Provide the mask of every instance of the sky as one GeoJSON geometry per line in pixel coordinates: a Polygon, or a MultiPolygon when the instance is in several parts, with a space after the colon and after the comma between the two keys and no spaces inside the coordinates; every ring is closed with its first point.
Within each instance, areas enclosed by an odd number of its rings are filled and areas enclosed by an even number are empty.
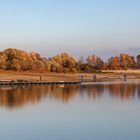
{"type": "Polygon", "coordinates": [[[76,57],[85,56],[95,54],[105,58],[122,53],[129,53],[133,55],[140,53],[140,0],[0,0],[0,49],[1,51],[7,48],[16,48],[21,49],[27,51],[36,51],[46,57],[58,54],[62,52],[67,52],[76,57]]]}

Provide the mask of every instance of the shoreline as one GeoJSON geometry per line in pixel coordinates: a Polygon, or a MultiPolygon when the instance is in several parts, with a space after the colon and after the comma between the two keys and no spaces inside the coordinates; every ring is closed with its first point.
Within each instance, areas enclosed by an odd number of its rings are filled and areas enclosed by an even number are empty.
{"type": "Polygon", "coordinates": [[[128,75],[127,76],[127,79],[140,79],[140,70],[137,70],[137,72],[133,70],[125,71],[125,74],[124,71],[102,71],[102,73],[66,73],[49,73],[31,72],[22,72],[6,71],[0,72],[0,81],[17,80],[21,80],[33,82],[39,81],[44,82],[58,82],[62,81],[67,82],[76,82],[81,81],[81,74],[83,77],[83,81],[88,81],[86,82],[93,81],[93,75],[95,75],[97,76],[97,80],[113,80],[124,79],[124,74],[128,75]]]}

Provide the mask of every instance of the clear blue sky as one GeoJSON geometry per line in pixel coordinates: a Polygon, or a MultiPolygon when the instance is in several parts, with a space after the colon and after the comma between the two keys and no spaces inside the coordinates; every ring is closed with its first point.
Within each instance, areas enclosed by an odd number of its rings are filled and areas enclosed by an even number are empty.
{"type": "Polygon", "coordinates": [[[14,48],[18,48],[29,51],[37,51],[46,57],[57,54],[61,52],[66,51],[71,54],[75,56],[79,56],[92,54],[96,54],[104,57],[109,56],[123,52],[129,52],[133,54],[140,53],[140,0],[0,0],[0,49],[2,50],[10,47],[14,48]]]}

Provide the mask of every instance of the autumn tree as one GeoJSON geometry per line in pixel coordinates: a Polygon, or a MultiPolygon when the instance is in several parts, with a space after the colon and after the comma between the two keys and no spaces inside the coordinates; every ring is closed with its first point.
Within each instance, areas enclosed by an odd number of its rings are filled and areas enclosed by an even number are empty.
{"type": "Polygon", "coordinates": [[[7,49],[6,51],[5,49],[6,60],[6,64],[7,68],[5,69],[10,70],[19,70],[20,68],[20,63],[19,65],[20,61],[19,62],[18,58],[16,54],[16,51],[12,49],[7,49]]]}
{"type": "Polygon", "coordinates": [[[140,55],[137,55],[136,60],[137,68],[140,68],[140,55]]]}
{"type": "Polygon", "coordinates": [[[62,53],[59,55],[55,56],[51,58],[50,59],[51,65],[52,63],[51,67],[51,71],[55,72],[59,72],[57,71],[62,72],[75,72],[76,70],[76,66],[77,62],[75,58],[72,57],[66,53],[62,53]]]}
{"type": "Polygon", "coordinates": [[[134,59],[134,57],[133,57],[128,54],[121,54],[120,57],[120,64],[122,69],[126,70],[130,68],[134,68],[136,63],[134,59]]]}
{"type": "Polygon", "coordinates": [[[90,56],[88,56],[87,59],[87,66],[86,67],[88,72],[94,72],[95,70],[99,70],[103,69],[104,64],[103,60],[99,57],[94,55],[90,56]]]}
{"type": "Polygon", "coordinates": [[[110,70],[119,70],[120,68],[120,60],[118,56],[113,57],[109,58],[108,62],[108,66],[110,70]]]}
{"type": "Polygon", "coordinates": [[[97,57],[96,60],[95,67],[94,65],[95,70],[102,70],[104,67],[104,61],[99,57],[97,57]]]}

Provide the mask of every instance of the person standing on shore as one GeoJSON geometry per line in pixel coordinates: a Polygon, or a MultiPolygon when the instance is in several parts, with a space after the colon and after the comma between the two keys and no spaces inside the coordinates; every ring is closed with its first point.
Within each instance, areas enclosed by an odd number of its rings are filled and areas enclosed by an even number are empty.
{"type": "Polygon", "coordinates": [[[95,74],[93,77],[93,78],[94,83],[97,79],[97,76],[95,74]]]}
{"type": "Polygon", "coordinates": [[[124,81],[128,80],[127,79],[126,73],[124,76],[124,81]]]}

